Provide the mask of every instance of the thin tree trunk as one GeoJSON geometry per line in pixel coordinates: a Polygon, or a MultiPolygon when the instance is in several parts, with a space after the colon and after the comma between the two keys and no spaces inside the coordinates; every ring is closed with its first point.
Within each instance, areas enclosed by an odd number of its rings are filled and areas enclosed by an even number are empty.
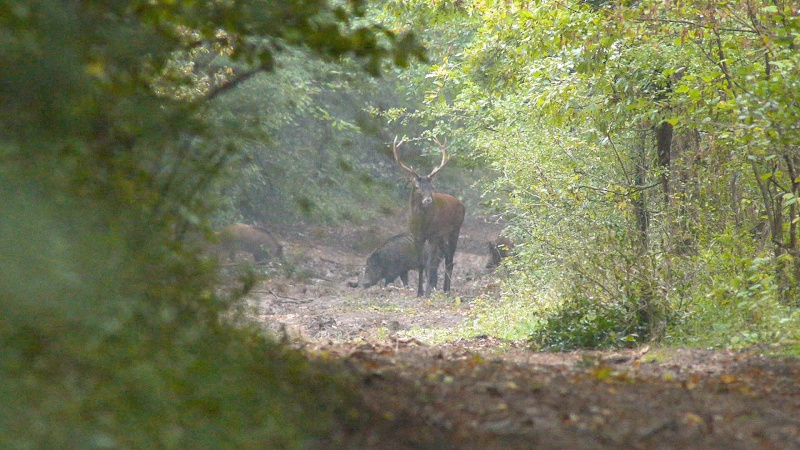
{"type": "Polygon", "coordinates": [[[633,202],[637,224],[638,244],[637,252],[640,256],[640,261],[635,269],[641,273],[641,283],[633,286],[637,292],[638,303],[637,308],[638,322],[652,336],[655,324],[654,295],[649,275],[650,269],[647,264],[647,254],[649,243],[649,229],[650,219],[647,207],[648,200],[646,183],[649,168],[647,142],[646,135],[642,134],[635,149],[635,164],[634,185],[636,193],[633,202]]]}
{"type": "Polygon", "coordinates": [[[647,209],[647,194],[645,186],[648,168],[647,159],[647,151],[644,137],[642,137],[636,149],[635,164],[634,186],[636,192],[633,202],[635,214],[637,221],[637,230],[639,238],[639,252],[644,253],[647,249],[648,245],[649,215],[647,209]]]}

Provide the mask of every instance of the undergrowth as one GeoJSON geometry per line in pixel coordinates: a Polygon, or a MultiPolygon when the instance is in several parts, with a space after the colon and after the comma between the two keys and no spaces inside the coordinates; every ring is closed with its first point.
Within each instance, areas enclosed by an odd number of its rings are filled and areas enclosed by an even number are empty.
{"type": "MultiPolygon", "coordinates": [[[[661,294],[650,301],[648,310],[642,309],[642,299],[635,296],[610,298],[593,298],[578,286],[564,287],[563,283],[551,283],[549,291],[545,284],[531,278],[526,271],[516,271],[503,281],[503,292],[499,299],[482,298],[476,301],[473,317],[464,328],[463,334],[487,334],[510,339],[527,338],[533,350],[546,351],[566,351],[580,349],[607,349],[629,347],[655,342],[664,345],[740,349],[752,346],[777,345],[790,353],[800,348],[800,312],[793,304],[784,302],[775,277],[789,277],[791,274],[775,272],[776,262],[768,257],[747,258],[730,253],[719,256],[701,253],[690,257],[673,260],[672,275],[683,280],[684,284],[665,284],[672,289],[654,290],[661,294]]],[[[643,291],[627,287],[619,291],[637,294],[643,291]]]]}
{"type": "Polygon", "coordinates": [[[262,331],[241,318],[237,310],[241,297],[254,282],[252,274],[244,271],[238,287],[225,294],[215,291],[213,264],[170,239],[169,227],[151,229],[147,241],[131,244],[118,229],[106,226],[109,212],[92,203],[42,196],[35,185],[9,182],[0,227],[0,263],[7,269],[0,271],[0,385],[0,448],[299,448],[310,439],[326,436],[344,418],[353,417],[354,410],[345,393],[352,388],[333,366],[309,361],[305,356],[267,338],[262,331]]]}

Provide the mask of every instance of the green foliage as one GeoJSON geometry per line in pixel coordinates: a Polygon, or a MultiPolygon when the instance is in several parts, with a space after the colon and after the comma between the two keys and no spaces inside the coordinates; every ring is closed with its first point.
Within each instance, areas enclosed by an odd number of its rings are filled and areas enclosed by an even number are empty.
{"type": "Polygon", "coordinates": [[[237,300],[199,291],[212,274],[200,260],[153,248],[131,248],[116,231],[105,228],[110,210],[87,213],[93,204],[44,192],[37,185],[5,182],[0,233],[3,295],[0,334],[0,404],[0,443],[7,448],[54,447],[115,447],[216,448],[229,445],[246,448],[269,446],[294,447],[312,435],[322,435],[331,427],[333,418],[347,413],[343,392],[348,390],[329,368],[312,365],[302,357],[266,339],[260,331],[220,317],[237,300]],[[165,258],[143,265],[149,251],[165,258]],[[159,285],[143,278],[158,274],[159,285]],[[155,271],[142,273],[143,266],[155,271]]]}
{"type": "Polygon", "coordinates": [[[708,252],[697,259],[702,262],[702,272],[699,267],[692,288],[695,295],[684,306],[685,316],[667,332],[667,342],[676,343],[688,342],[693,345],[709,347],[728,347],[739,348],[766,342],[795,342],[800,335],[800,317],[796,309],[782,304],[779,300],[780,277],[774,270],[775,264],[770,257],[749,257],[751,249],[744,248],[741,252],[718,255],[708,252]]]}
{"type": "Polygon", "coordinates": [[[536,328],[541,321],[542,311],[546,310],[546,306],[540,305],[548,305],[548,299],[540,292],[529,292],[523,296],[518,291],[513,296],[508,294],[500,297],[496,294],[481,296],[473,302],[470,318],[459,331],[459,335],[463,336],[490,335],[504,339],[517,341],[527,338],[532,330],[536,328]],[[537,299],[535,303],[530,300],[533,296],[537,299]]]}
{"type": "Polygon", "coordinates": [[[314,435],[322,436],[332,425],[332,417],[348,414],[342,394],[347,385],[335,379],[329,368],[312,367],[302,357],[289,353],[250,330],[222,327],[216,329],[195,325],[157,340],[142,341],[144,329],[122,322],[117,332],[87,328],[70,327],[67,332],[57,336],[37,334],[24,330],[2,336],[15,342],[14,348],[3,347],[4,407],[2,446],[10,448],[39,447],[116,447],[215,448],[233,445],[242,448],[273,446],[290,449],[314,435]],[[89,350],[80,334],[92,334],[89,350]],[[166,346],[168,338],[176,343],[166,346]]]}
{"type": "Polygon", "coordinates": [[[387,169],[389,161],[384,154],[385,142],[372,129],[379,129],[384,125],[368,114],[370,106],[389,82],[385,80],[372,82],[366,77],[341,72],[341,67],[319,62],[308,62],[308,54],[302,53],[283,58],[286,69],[278,73],[255,77],[215,103],[213,118],[222,125],[239,122],[244,116],[255,125],[248,135],[237,136],[236,144],[244,150],[231,167],[231,181],[221,192],[228,203],[223,210],[229,215],[242,217],[246,221],[275,222],[305,221],[334,222],[346,220],[363,221],[381,214],[393,213],[384,206],[402,204],[396,196],[396,174],[387,169]]]}
{"type": "Polygon", "coordinates": [[[586,297],[573,297],[554,310],[545,314],[540,323],[529,336],[529,343],[534,350],[545,351],[568,351],[580,349],[602,349],[634,346],[642,342],[650,331],[637,319],[635,312],[630,310],[625,303],[619,302],[607,304],[599,304],[596,300],[586,297]]]}
{"type": "Polygon", "coordinates": [[[352,414],[343,396],[348,390],[331,367],[315,364],[271,341],[244,320],[240,310],[241,299],[255,280],[246,274],[231,295],[218,291],[216,266],[199,255],[212,211],[220,202],[220,177],[241,155],[242,138],[264,137],[256,123],[223,103],[221,99],[259,74],[273,72],[288,49],[331,61],[349,57],[354,65],[375,74],[387,60],[402,64],[422,51],[409,34],[392,32],[364,19],[364,5],[357,1],[341,5],[316,0],[271,4],[260,2],[64,2],[41,0],[0,3],[0,57],[6,63],[0,79],[0,244],[0,445],[5,448],[299,448],[352,414]]]}

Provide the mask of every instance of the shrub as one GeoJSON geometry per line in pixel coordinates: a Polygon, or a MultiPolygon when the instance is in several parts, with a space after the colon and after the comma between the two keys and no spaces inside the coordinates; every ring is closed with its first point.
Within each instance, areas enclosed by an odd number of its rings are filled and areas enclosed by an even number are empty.
{"type": "Polygon", "coordinates": [[[625,347],[632,346],[647,339],[650,331],[647,323],[640,320],[636,311],[623,302],[599,303],[588,297],[577,296],[559,305],[553,310],[545,314],[540,324],[529,336],[529,343],[533,349],[544,351],[567,351],[579,349],[595,349],[625,347]]]}

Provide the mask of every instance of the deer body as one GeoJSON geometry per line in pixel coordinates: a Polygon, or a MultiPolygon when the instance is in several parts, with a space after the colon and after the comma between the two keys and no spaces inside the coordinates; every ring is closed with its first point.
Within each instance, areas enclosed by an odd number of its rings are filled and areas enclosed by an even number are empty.
{"type": "Polygon", "coordinates": [[[449,293],[454,263],[454,257],[461,228],[465,214],[465,207],[460,201],[451,195],[434,192],[432,179],[447,162],[445,146],[436,141],[442,151],[442,163],[427,176],[420,175],[400,162],[396,152],[399,145],[396,138],[393,149],[395,158],[399,165],[412,174],[413,187],[409,199],[410,218],[409,228],[419,259],[418,269],[419,277],[417,296],[423,296],[423,287],[425,296],[430,296],[431,289],[437,283],[438,269],[442,256],[445,261],[445,275],[443,291],[449,293]]]}

